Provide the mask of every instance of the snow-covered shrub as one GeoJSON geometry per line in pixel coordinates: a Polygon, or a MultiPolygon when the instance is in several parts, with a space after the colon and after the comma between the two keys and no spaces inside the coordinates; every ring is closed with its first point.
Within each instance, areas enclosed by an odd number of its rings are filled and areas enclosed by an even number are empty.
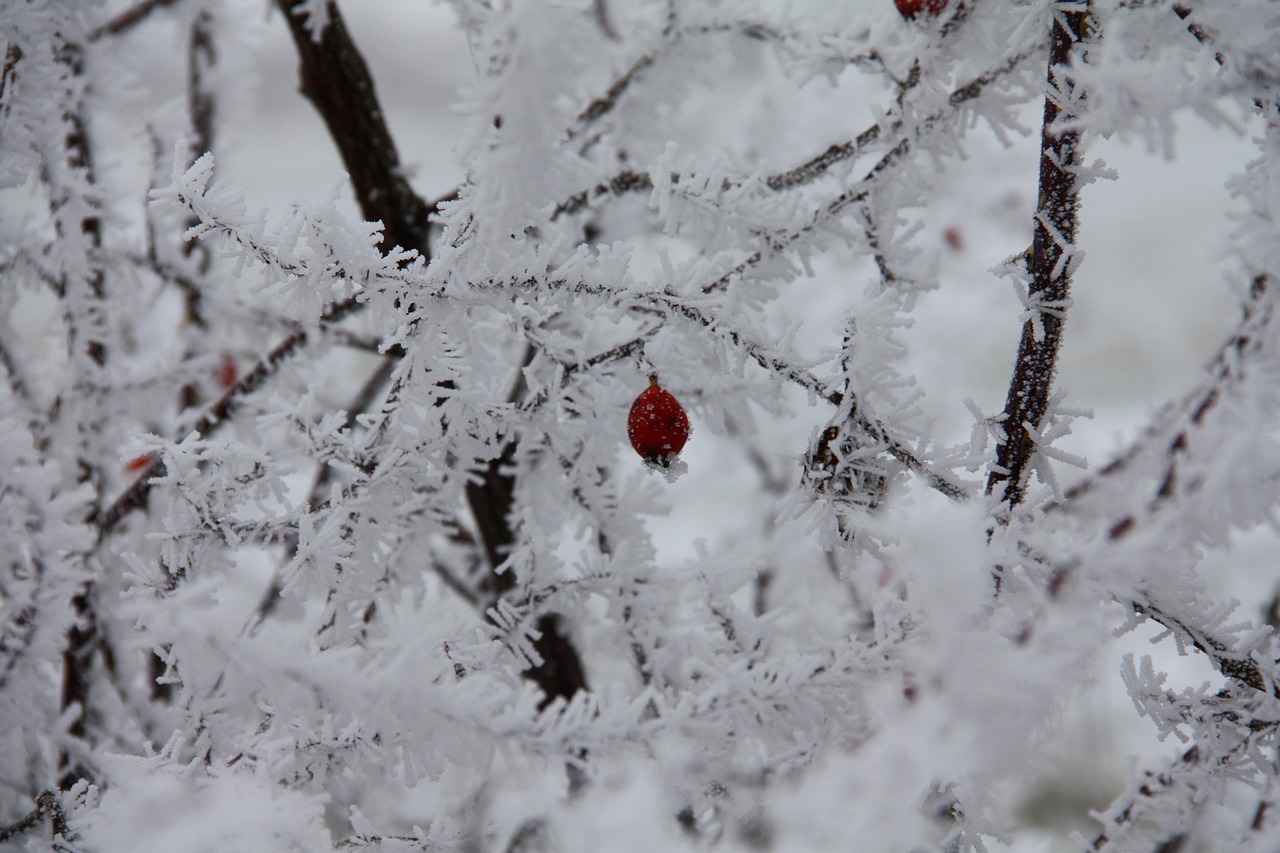
{"type": "MultiPolygon", "coordinates": [[[[472,54],[457,186],[419,187],[403,164],[360,50],[333,2],[222,0],[3,0],[0,20],[0,846],[16,850],[982,850],[1034,842],[1025,804],[1065,755],[1089,758],[1064,716],[1099,677],[1122,680],[1135,709],[1178,749],[1134,759],[1128,782],[1093,792],[1094,820],[1073,843],[1106,851],[1277,849],[1278,641],[1201,570],[1206,553],[1232,555],[1242,533],[1273,523],[1280,494],[1280,333],[1280,6],[1272,0],[953,0],[949,3],[830,2],[454,0],[451,13],[472,54]],[[1254,140],[1254,159],[1239,163],[1229,247],[1204,237],[1240,313],[1201,375],[1109,457],[1087,458],[1070,436],[1086,412],[1054,385],[1086,272],[1089,184],[1126,179],[1092,151],[1109,139],[1135,139],[1173,158],[1188,115],[1254,140]],[[222,108],[249,87],[239,68],[261,44],[254,28],[289,29],[306,96],[322,118],[348,175],[320,174],[310,201],[259,213],[220,164],[222,108]],[[683,458],[661,477],[627,446],[626,411],[653,373],[687,408],[694,428],[683,458]],[[974,389],[930,381],[930,365],[969,354],[912,326],[923,305],[950,305],[960,341],[1007,351],[1003,405],[974,389]],[[985,228],[1022,242],[981,262],[1000,300],[977,296],[939,258],[985,228]],[[1204,675],[1119,650],[1114,637],[1152,625],[1204,675]],[[972,217],[940,243],[925,221],[947,205],[972,217]],[[180,47],[181,86],[157,71],[163,39],[180,47]],[[984,222],[1012,190],[1017,224],[984,222]]],[[[1133,317],[1093,317],[1121,341],[1133,317]]]]}

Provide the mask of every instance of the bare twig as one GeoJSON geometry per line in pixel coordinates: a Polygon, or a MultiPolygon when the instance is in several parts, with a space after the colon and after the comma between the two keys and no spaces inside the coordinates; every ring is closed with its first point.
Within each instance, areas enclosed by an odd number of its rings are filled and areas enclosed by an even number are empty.
{"type": "Polygon", "coordinates": [[[143,21],[158,9],[175,4],[176,0],[141,0],[90,32],[88,37],[90,41],[96,41],[107,35],[118,35],[130,29],[143,21]]]}
{"type": "Polygon", "coordinates": [[[299,0],[278,0],[299,55],[302,93],[311,101],[324,120],[348,170],[364,219],[383,222],[385,247],[399,246],[416,250],[429,260],[428,217],[433,211],[411,187],[402,170],[398,154],[374,89],[374,82],[363,57],[350,36],[336,4],[328,2],[328,24],[316,39],[298,12],[299,0]]]}

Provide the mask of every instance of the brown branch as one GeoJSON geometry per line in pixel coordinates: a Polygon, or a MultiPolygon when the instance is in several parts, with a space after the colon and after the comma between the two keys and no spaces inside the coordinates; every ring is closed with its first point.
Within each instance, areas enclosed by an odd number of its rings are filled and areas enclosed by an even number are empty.
{"type": "Polygon", "coordinates": [[[316,38],[296,10],[302,5],[298,0],[276,0],[282,10],[300,58],[301,91],[315,107],[326,124],[348,171],[364,218],[369,221],[382,221],[385,248],[396,245],[415,250],[429,260],[428,223],[431,208],[412,188],[403,173],[395,144],[385,121],[366,62],[352,40],[335,2],[328,2],[328,24],[316,38]]]}
{"type": "MultiPolygon", "coordinates": [[[[1165,772],[1156,774],[1148,770],[1145,774],[1146,782],[1140,786],[1137,793],[1145,800],[1150,800],[1167,793],[1174,788],[1176,780],[1173,773],[1180,769],[1192,768],[1203,763],[1203,754],[1199,744],[1192,744],[1177,760],[1177,764],[1165,772]]],[[[1142,802],[1135,797],[1119,816],[1116,822],[1119,826],[1129,825],[1140,821],[1141,815],[1134,815],[1135,809],[1139,809],[1142,802]]],[[[1184,837],[1180,834],[1175,834],[1163,840],[1158,847],[1154,848],[1155,853],[1176,853],[1177,847],[1171,849],[1165,846],[1171,841],[1176,842],[1184,837]]],[[[1103,850],[1113,841],[1105,831],[1095,837],[1091,847],[1095,850],[1103,850]]]]}
{"type": "MultiPolygon", "coordinates": [[[[302,90],[324,119],[347,167],[365,219],[383,221],[385,243],[416,250],[429,261],[428,218],[435,210],[416,194],[401,172],[397,150],[384,120],[368,67],[346,28],[336,4],[327,3],[328,25],[315,37],[294,10],[300,5],[296,0],[276,0],[284,13],[300,57],[302,90]]],[[[515,537],[511,519],[515,484],[510,468],[516,446],[509,441],[497,456],[484,464],[479,482],[467,484],[467,496],[491,569],[497,569],[515,537]]],[[[586,686],[580,659],[569,640],[559,632],[555,614],[546,614],[538,626],[543,638],[535,643],[545,662],[526,674],[544,689],[546,703],[558,697],[567,699],[586,686]]],[[[495,593],[500,595],[513,579],[496,573],[491,577],[495,593]]]]}
{"type": "Polygon", "coordinates": [[[831,145],[827,150],[807,162],[789,170],[769,176],[764,181],[769,188],[779,192],[812,182],[828,172],[835,164],[854,158],[868,146],[879,138],[882,132],[881,125],[877,123],[866,129],[853,140],[831,145]]]}
{"type": "MultiPolygon", "coordinates": [[[[614,109],[623,95],[645,71],[657,61],[660,50],[668,50],[688,36],[703,36],[728,33],[736,33],[753,40],[781,40],[785,35],[765,25],[744,21],[729,23],[698,26],[685,29],[676,29],[674,14],[668,16],[662,35],[666,43],[656,51],[640,56],[611,84],[604,94],[595,99],[576,116],[575,127],[569,129],[566,136],[569,141],[579,136],[588,126],[614,109]]],[[[599,14],[603,7],[598,0],[596,6],[597,17],[602,23],[602,28],[609,38],[616,40],[617,36],[611,32],[606,20],[599,14]]]]}
{"type": "MultiPolygon", "coordinates": [[[[84,310],[78,318],[72,315],[68,304],[80,297],[72,292],[70,276],[62,276],[61,283],[69,349],[74,352],[82,349],[92,366],[87,370],[81,367],[77,383],[63,394],[102,394],[102,370],[107,366],[110,353],[105,308],[108,295],[100,256],[103,245],[102,222],[96,203],[91,203],[75,225],[86,242],[90,267],[85,278],[84,310]]],[[[89,740],[89,723],[94,713],[89,702],[91,675],[95,658],[108,668],[114,655],[103,639],[94,602],[94,584],[90,579],[70,598],[75,620],[68,630],[61,660],[60,708],[65,713],[77,709],[67,722],[66,733],[74,740],[89,740]]],[[[68,85],[63,119],[66,129],[63,155],[69,169],[82,174],[85,184],[91,187],[96,183],[94,154],[82,110],[84,93],[68,85]]],[[[100,487],[100,473],[94,462],[91,434],[99,425],[81,421],[76,425],[79,435],[77,450],[78,481],[100,487]]],[[[58,754],[59,786],[68,788],[80,779],[94,777],[91,768],[64,746],[58,754]]],[[[64,41],[56,47],[56,57],[71,79],[84,80],[83,46],[64,41]]],[[[49,198],[56,231],[61,238],[70,223],[64,223],[59,214],[71,191],[61,186],[49,198]]],[[[86,521],[92,523],[99,513],[100,506],[95,498],[86,521]]],[[[61,410],[62,394],[54,408],[61,410]]]]}
{"type": "MultiPolygon", "coordinates": [[[[1259,330],[1248,328],[1254,319],[1255,309],[1267,289],[1267,277],[1259,274],[1251,284],[1251,301],[1247,307],[1243,327],[1220,354],[1216,372],[1218,378],[1191,411],[1188,427],[1177,434],[1169,446],[1167,470],[1156,495],[1157,502],[1173,496],[1178,485],[1178,462],[1187,449],[1189,430],[1200,425],[1220,400],[1222,391],[1240,377],[1239,359],[1250,345],[1259,330]]],[[[1274,310],[1267,306],[1259,324],[1264,327],[1270,324],[1274,310]]]]}
{"type": "Polygon", "coordinates": [[[1078,167],[1080,138],[1078,131],[1055,129],[1064,112],[1059,100],[1072,97],[1069,70],[1075,45],[1087,35],[1089,11],[1087,2],[1080,9],[1055,13],[1047,72],[1048,82],[1054,90],[1045,96],[1042,126],[1038,205],[1035,219],[1028,294],[1030,317],[1024,324],[1004,410],[1005,439],[997,449],[997,459],[987,479],[986,494],[993,494],[1001,483],[1005,484],[1001,499],[1011,509],[1021,504],[1036,448],[1034,436],[1047,410],[1060,347],[1065,311],[1068,305],[1079,200],[1078,167]]]}
{"type": "MultiPolygon", "coordinates": [[[[504,561],[515,541],[515,529],[509,517],[514,501],[516,479],[512,471],[515,461],[516,443],[508,440],[500,455],[486,463],[480,480],[467,482],[466,492],[488,561],[492,569],[479,586],[479,593],[487,600],[486,611],[514,590],[516,581],[514,570],[510,568],[500,574],[496,570],[504,561]]],[[[526,671],[525,675],[542,689],[543,696],[538,708],[544,708],[557,698],[569,700],[580,690],[588,689],[582,661],[569,636],[561,630],[562,617],[553,611],[539,615],[535,628],[539,635],[531,644],[542,659],[541,664],[526,671]]],[[[525,393],[523,371],[519,371],[518,380],[509,395],[508,402],[513,403],[525,393]]],[[[532,342],[526,349],[524,361],[526,367],[537,352],[532,342]]]]}
{"type": "MultiPolygon", "coordinates": [[[[774,191],[781,192],[812,183],[829,172],[837,164],[857,157],[887,132],[878,122],[867,128],[852,140],[833,144],[821,153],[794,167],[765,177],[763,183],[774,191]]],[[[563,215],[578,212],[598,198],[652,190],[654,185],[651,175],[626,169],[586,190],[580,192],[557,204],[549,217],[553,221],[563,215]]],[[[955,90],[947,100],[953,109],[980,96],[986,87],[1017,67],[1029,55],[1020,53],[1010,57],[1001,65],[983,74],[955,90]]],[[[903,138],[886,153],[868,173],[867,178],[881,174],[910,149],[911,139],[903,138]]],[[[865,199],[865,192],[855,194],[845,193],[833,200],[825,211],[829,216],[865,199]]],[[[935,112],[921,122],[921,127],[931,127],[946,118],[945,112],[935,112]]],[[[731,271],[730,275],[758,262],[762,258],[754,256],[740,269],[731,271]]],[[[727,190],[740,186],[740,182],[730,180],[722,185],[727,190]]],[[[899,131],[903,124],[900,120],[890,126],[889,133],[899,131]]],[[[902,95],[916,84],[909,81],[902,84],[902,95]]],[[[670,178],[674,183],[682,179],[680,173],[673,173],[670,178]]]]}
{"type": "MultiPolygon", "coordinates": [[[[193,432],[205,437],[226,421],[241,407],[246,396],[259,388],[276,373],[283,362],[305,346],[313,333],[300,328],[278,344],[251,370],[223,394],[192,427],[193,432]]],[[[151,490],[153,480],[164,475],[166,469],[158,457],[142,472],[130,487],[92,521],[96,524],[100,540],[131,512],[145,505],[151,490]]],[[[343,301],[331,304],[321,316],[317,329],[323,329],[349,315],[362,305],[353,297],[343,301]]]]}
{"type": "Polygon", "coordinates": [[[49,818],[54,839],[65,838],[68,833],[68,828],[64,811],[56,793],[50,790],[44,790],[37,796],[35,808],[19,820],[7,825],[0,825],[0,843],[10,841],[39,825],[45,818],[49,818]]]}
{"type": "Polygon", "coordinates": [[[6,95],[12,82],[16,76],[17,67],[23,56],[21,48],[15,43],[10,43],[6,49],[3,65],[0,69],[0,108],[7,112],[6,95]]]}
{"type": "Polygon", "coordinates": [[[568,136],[570,140],[576,136],[587,126],[612,110],[621,96],[641,72],[654,63],[656,56],[652,54],[646,54],[639,59],[609,87],[606,93],[584,108],[575,121],[578,126],[569,131],[568,136]]]}
{"type": "MultiPolygon", "coordinates": [[[[208,73],[217,64],[217,51],[213,36],[211,14],[203,9],[192,23],[188,51],[188,111],[193,131],[192,148],[197,155],[212,150],[216,115],[216,103],[214,91],[208,84],[208,73]]],[[[192,241],[186,244],[193,247],[196,242],[192,241]]]]}
{"type": "MultiPolygon", "coordinates": [[[[1198,41],[1202,44],[1208,46],[1212,46],[1212,39],[1206,31],[1194,20],[1187,20],[1193,15],[1193,9],[1180,3],[1171,7],[1173,12],[1182,20],[1187,22],[1188,32],[1198,41]]],[[[1225,61],[1224,53],[1215,50],[1214,58],[1217,65],[1223,65],[1225,61]]]]}
{"type": "Polygon", "coordinates": [[[96,41],[107,35],[119,35],[148,18],[153,11],[175,4],[175,0],[143,0],[123,11],[89,33],[88,37],[90,41],[96,41]]]}
{"type": "Polygon", "coordinates": [[[7,384],[16,399],[22,401],[29,409],[34,403],[33,398],[20,370],[18,363],[14,358],[5,342],[3,335],[3,328],[0,328],[0,370],[5,371],[7,384]]]}
{"type": "MultiPolygon", "coordinates": [[[[650,175],[629,170],[624,170],[608,180],[574,195],[557,205],[549,217],[553,221],[565,214],[572,214],[586,207],[591,200],[609,195],[618,196],[628,192],[653,190],[653,182],[650,175]]],[[[672,180],[678,180],[680,176],[676,175],[672,180]]]]}
{"type": "Polygon", "coordinates": [[[1205,632],[1194,629],[1176,617],[1167,613],[1149,601],[1136,601],[1129,603],[1135,613],[1150,618],[1177,634],[1196,649],[1207,656],[1224,676],[1240,684],[1260,692],[1270,694],[1280,698],[1280,684],[1267,676],[1257,662],[1248,657],[1232,653],[1228,644],[1205,632]]]}

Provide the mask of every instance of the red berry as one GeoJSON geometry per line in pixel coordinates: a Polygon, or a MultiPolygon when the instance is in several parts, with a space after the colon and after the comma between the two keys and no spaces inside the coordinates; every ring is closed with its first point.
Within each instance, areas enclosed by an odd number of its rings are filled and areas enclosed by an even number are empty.
{"type": "Polygon", "coordinates": [[[964,247],[964,241],[962,233],[959,227],[953,225],[945,228],[943,232],[943,240],[947,247],[954,251],[961,251],[964,247]]]}
{"type": "Polygon", "coordinates": [[[628,419],[628,436],[633,447],[639,455],[648,461],[667,467],[685,445],[690,432],[688,417],[678,401],[671,393],[659,387],[656,374],[650,377],[650,386],[640,393],[632,405],[628,419]]]}
{"type": "Polygon", "coordinates": [[[144,453],[125,462],[123,466],[123,473],[128,476],[136,475],[150,467],[157,457],[152,453],[144,453]]]}
{"type": "Polygon", "coordinates": [[[904,18],[913,19],[922,12],[928,17],[935,17],[941,14],[948,4],[948,0],[894,0],[895,5],[904,18]]]}
{"type": "Polygon", "coordinates": [[[219,366],[215,372],[215,379],[220,389],[225,391],[236,385],[239,379],[238,365],[234,357],[229,354],[225,354],[219,366]]]}

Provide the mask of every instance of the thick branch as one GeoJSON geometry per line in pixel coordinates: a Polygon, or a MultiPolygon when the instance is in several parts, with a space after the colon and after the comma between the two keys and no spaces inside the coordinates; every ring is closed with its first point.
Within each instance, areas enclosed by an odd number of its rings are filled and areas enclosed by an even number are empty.
{"type": "Polygon", "coordinates": [[[329,23],[316,39],[296,10],[304,4],[293,0],[278,0],[300,56],[301,92],[313,103],[328,127],[350,176],[364,219],[384,223],[384,249],[396,245],[417,250],[425,257],[429,257],[428,232],[429,206],[411,187],[401,171],[398,153],[382,113],[367,64],[349,34],[335,3],[328,3],[329,23]]]}
{"type": "MultiPolygon", "coordinates": [[[[278,0],[298,50],[303,92],[321,114],[332,135],[349,172],[364,218],[383,222],[385,243],[416,250],[429,260],[428,217],[434,208],[415,193],[401,172],[397,150],[386,125],[366,63],[346,29],[335,3],[328,3],[328,24],[316,39],[295,11],[301,4],[293,0],[278,0]]],[[[516,485],[508,467],[516,449],[510,442],[481,472],[480,482],[468,486],[468,502],[478,525],[490,567],[496,569],[515,538],[510,515],[516,485]]],[[[548,614],[538,623],[544,638],[537,644],[545,663],[527,674],[543,688],[548,702],[557,697],[567,698],[587,686],[576,650],[558,630],[554,615],[548,614]]],[[[493,584],[499,595],[510,582],[506,575],[494,575],[493,584]]]]}

